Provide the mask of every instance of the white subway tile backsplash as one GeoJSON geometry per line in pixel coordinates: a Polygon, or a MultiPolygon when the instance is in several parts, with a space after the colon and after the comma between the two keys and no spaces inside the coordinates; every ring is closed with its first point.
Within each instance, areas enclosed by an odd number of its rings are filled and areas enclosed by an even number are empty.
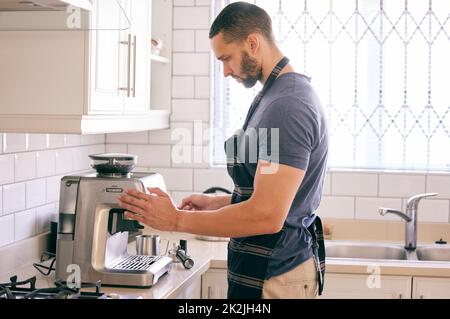
{"type": "Polygon", "coordinates": [[[0,188],[0,216],[2,216],[3,208],[3,201],[2,203],[3,195],[3,191],[1,185],[0,188]]]}
{"type": "Polygon", "coordinates": [[[72,170],[75,171],[80,171],[88,169],[88,162],[86,159],[87,156],[86,151],[87,148],[84,146],[80,147],[79,147],[72,149],[72,163],[73,165],[72,170]]]}
{"type": "Polygon", "coordinates": [[[170,129],[151,131],[149,132],[149,136],[150,144],[179,144],[188,145],[192,144],[193,140],[193,122],[170,122],[170,129]]]}
{"type": "Polygon", "coordinates": [[[36,177],[43,177],[47,176],[54,175],[56,171],[56,150],[49,150],[47,151],[41,151],[37,152],[36,157],[37,164],[36,167],[37,173],[36,177]]]}
{"type": "Polygon", "coordinates": [[[62,176],[54,176],[46,179],[46,202],[49,203],[59,201],[60,185],[61,180],[62,176]]]}
{"type": "Polygon", "coordinates": [[[234,184],[232,180],[228,174],[226,168],[215,168],[213,169],[198,169],[194,170],[194,191],[198,192],[202,192],[209,188],[214,186],[223,187],[231,191],[234,189],[234,184]]]}
{"type": "Polygon", "coordinates": [[[211,50],[211,46],[209,36],[209,30],[196,30],[195,33],[195,51],[198,52],[210,52],[211,50]]]}
{"type": "Polygon", "coordinates": [[[104,144],[105,142],[105,134],[95,134],[93,135],[82,135],[81,138],[81,145],[87,145],[100,144],[104,144]]]}
{"type": "Polygon", "coordinates": [[[172,100],[172,110],[171,121],[185,122],[192,121],[205,121],[205,122],[209,120],[209,115],[210,109],[209,100],[172,100]]]}
{"type": "Polygon", "coordinates": [[[331,182],[332,174],[330,173],[326,173],[323,188],[323,195],[331,195],[331,182]]]}
{"type": "Polygon", "coordinates": [[[315,212],[321,217],[329,218],[348,219],[354,219],[354,213],[355,209],[354,204],[354,197],[334,196],[322,196],[321,202],[319,207],[315,212]]]}
{"type": "Polygon", "coordinates": [[[47,147],[47,135],[45,134],[28,134],[28,144],[27,151],[38,150],[45,150],[47,147]]]}
{"type": "Polygon", "coordinates": [[[173,33],[173,52],[194,52],[195,48],[195,31],[193,30],[174,30],[173,33]]]}
{"type": "Polygon", "coordinates": [[[108,153],[127,153],[127,145],[125,144],[107,144],[106,147],[105,152],[108,153]]]}
{"type": "Polygon", "coordinates": [[[106,137],[106,143],[119,144],[147,144],[148,142],[148,131],[141,131],[143,132],[127,133],[123,133],[107,134],[106,137]]]}
{"type": "Polygon", "coordinates": [[[378,178],[377,174],[350,173],[332,173],[332,185],[331,192],[333,195],[366,196],[377,196],[377,182],[378,178]]]}
{"type": "MultiPolygon", "coordinates": [[[[419,203],[417,213],[419,223],[420,222],[448,222],[450,213],[450,200],[430,199],[422,199],[419,203]]],[[[402,211],[406,213],[406,209],[408,198],[403,199],[402,211]]]]}
{"type": "Polygon", "coordinates": [[[174,0],[174,1],[173,5],[176,6],[193,6],[194,4],[194,0],[174,0]]]}
{"type": "Polygon", "coordinates": [[[171,192],[174,191],[191,191],[193,188],[193,170],[191,169],[159,168],[155,168],[154,170],[162,175],[164,179],[166,184],[167,190],[171,192]]]}
{"type": "Polygon", "coordinates": [[[3,135],[5,134],[1,133],[0,134],[0,154],[4,153],[3,152],[3,135]]]}
{"type": "Polygon", "coordinates": [[[90,168],[90,159],[87,155],[95,153],[95,151],[91,153],[90,150],[95,146],[82,146],[78,148],[77,149],[73,155],[73,169],[78,171],[81,170],[85,170],[90,168]]]}
{"type": "Polygon", "coordinates": [[[15,163],[14,167],[15,177],[15,181],[22,181],[34,178],[36,177],[36,162],[37,152],[28,152],[26,153],[21,153],[15,154],[15,163]]]}
{"type": "Polygon", "coordinates": [[[399,221],[403,219],[393,214],[386,214],[385,216],[381,216],[378,211],[379,207],[393,208],[391,209],[401,210],[402,206],[402,200],[399,198],[372,198],[356,197],[355,215],[356,219],[381,220],[387,221],[388,220],[399,221]]]}
{"type": "Polygon", "coordinates": [[[0,217],[0,247],[5,246],[14,242],[14,215],[10,215],[6,216],[0,217]]]}
{"type": "Polygon", "coordinates": [[[210,67],[210,55],[207,53],[173,53],[173,75],[209,75],[210,67]]]}
{"type": "Polygon", "coordinates": [[[185,98],[190,99],[194,98],[194,77],[190,76],[183,76],[181,77],[173,77],[172,80],[172,97],[176,99],[183,99],[185,98]]]}
{"type": "Polygon", "coordinates": [[[210,7],[174,7],[173,12],[173,25],[174,29],[209,29],[210,25],[210,7]]]}
{"type": "Polygon", "coordinates": [[[6,155],[0,155],[0,185],[3,184],[10,183],[14,182],[14,162],[15,156],[12,154],[8,154],[6,155]]]}
{"type": "Polygon", "coordinates": [[[26,151],[27,143],[27,134],[23,133],[4,133],[3,136],[3,152],[7,153],[11,153],[20,152],[26,151]]]}
{"type": "Polygon", "coordinates": [[[36,208],[36,233],[38,234],[46,232],[50,230],[50,222],[53,214],[56,214],[57,212],[54,202],[50,204],[39,207],[36,208]]]}
{"type": "Polygon", "coordinates": [[[408,197],[417,194],[425,192],[425,175],[389,174],[380,174],[379,179],[379,196],[392,197],[408,197]]]}
{"type": "Polygon", "coordinates": [[[47,137],[47,147],[51,149],[60,148],[65,146],[65,136],[62,134],[48,134],[47,137]]]}
{"type": "Polygon", "coordinates": [[[38,180],[34,180],[26,182],[26,208],[30,208],[40,206],[45,204],[46,202],[46,180],[44,179],[36,179],[38,180]]]}
{"type": "Polygon", "coordinates": [[[181,168],[209,168],[209,158],[210,150],[209,146],[205,145],[199,145],[195,146],[191,145],[174,145],[172,148],[172,167],[181,168]]]}
{"type": "Polygon", "coordinates": [[[170,146],[164,145],[128,145],[128,153],[134,154],[138,156],[138,166],[147,166],[151,168],[156,167],[170,167],[171,163],[170,152],[170,146]]]}
{"type": "Polygon", "coordinates": [[[209,99],[210,97],[210,78],[208,77],[197,76],[195,79],[195,98],[200,99],[209,99]]]}
{"type": "Polygon", "coordinates": [[[438,194],[436,198],[445,198],[450,199],[450,174],[448,175],[428,175],[427,178],[427,182],[426,193],[430,193],[434,192],[438,194]]]}
{"type": "Polygon", "coordinates": [[[59,174],[67,173],[73,170],[73,150],[71,149],[58,149],[56,152],[56,161],[55,163],[56,173],[59,174]]]}
{"type": "Polygon", "coordinates": [[[15,214],[14,217],[15,218],[14,225],[14,240],[17,241],[22,240],[35,235],[36,233],[36,209],[31,209],[15,214]]]}
{"type": "Polygon", "coordinates": [[[196,6],[211,6],[211,2],[212,4],[211,0],[196,0],[196,6]]]}
{"type": "Polygon", "coordinates": [[[80,146],[81,144],[81,135],[70,134],[66,134],[68,135],[65,135],[65,146],[68,147],[80,146]]]}
{"type": "Polygon", "coordinates": [[[25,196],[25,183],[19,183],[15,184],[3,185],[3,215],[7,215],[18,211],[26,209],[25,196]]]}

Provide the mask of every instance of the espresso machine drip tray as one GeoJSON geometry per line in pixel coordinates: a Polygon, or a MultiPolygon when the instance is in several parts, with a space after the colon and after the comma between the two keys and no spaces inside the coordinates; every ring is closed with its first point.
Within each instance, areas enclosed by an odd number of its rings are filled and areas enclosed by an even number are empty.
{"type": "Polygon", "coordinates": [[[127,272],[128,271],[132,272],[133,271],[146,271],[150,270],[157,261],[161,259],[161,256],[134,255],[130,255],[113,266],[108,268],[108,270],[121,271],[127,272]]]}

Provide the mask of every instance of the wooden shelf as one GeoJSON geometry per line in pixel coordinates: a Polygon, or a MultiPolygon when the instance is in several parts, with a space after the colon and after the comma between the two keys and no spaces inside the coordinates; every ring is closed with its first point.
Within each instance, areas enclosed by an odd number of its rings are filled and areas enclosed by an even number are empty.
{"type": "Polygon", "coordinates": [[[153,53],[151,56],[151,60],[156,62],[165,63],[169,63],[169,60],[166,58],[162,56],[157,55],[153,55],[153,53]]]}

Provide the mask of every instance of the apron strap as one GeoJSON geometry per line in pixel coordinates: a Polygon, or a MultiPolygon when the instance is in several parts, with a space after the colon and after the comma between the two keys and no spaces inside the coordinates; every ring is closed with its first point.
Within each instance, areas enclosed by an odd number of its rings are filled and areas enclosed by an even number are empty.
{"type": "Polygon", "coordinates": [[[324,240],[322,223],[320,217],[316,215],[314,222],[307,228],[311,234],[313,239],[313,249],[315,262],[317,271],[318,279],[319,296],[322,295],[323,290],[324,286],[325,274],[325,260],[326,256],[325,249],[325,244],[324,240]]]}
{"type": "Polygon", "coordinates": [[[247,129],[248,123],[259,105],[264,95],[267,91],[272,85],[284,67],[289,63],[289,59],[287,57],[283,57],[277,64],[272,71],[265,83],[262,89],[255,98],[250,107],[249,112],[248,111],[243,127],[244,132],[247,129]]]}

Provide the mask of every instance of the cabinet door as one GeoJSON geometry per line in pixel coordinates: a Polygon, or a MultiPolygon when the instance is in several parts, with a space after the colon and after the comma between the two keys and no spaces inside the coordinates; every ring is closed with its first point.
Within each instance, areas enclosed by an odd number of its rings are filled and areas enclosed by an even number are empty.
{"type": "Polygon", "coordinates": [[[226,269],[209,269],[202,277],[202,299],[226,299],[227,297],[228,284],[227,279],[227,273],[226,269]]]}
{"type": "Polygon", "coordinates": [[[108,114],[122,113],[123,109],[123,102],[129,86],[127,72],[128,60],[131,59],[131,43],[128,43],[127,33],[122,30],[127,28],[127,18],[126,5],[123,0],[115,1],[95,0],[93,3],[93,10],[91,16],[91,25],[90,54],[91,58],[90,63],[90,95],[89,114],[95,114],[99,113],[108,114]]]}
{"type": "Polygon", "coordinates": [[[413,277],[413,298],[418,299],[450,299],[450,278],[442,278],[420,277],[413,277]]]}
{"type": "Polygon", "coordinates": [[[150,73],[151,64],[150,60],[151,42],[151,0],[128,0],[128,9],[131,25],[129,32],[132,40],[132,51],[130,71],[131,79],[131,93],[130,97],[125,97],[125,101],[124,112],[128,114],[131,113],[144,113],[150,111],[150,73]]]}
{"type": "Polygon", "coordinates": [[[376,281],[372,282],[370,275],[350,274],[338,274],[331,273],[326,274],[324,292],[320,298],[327,299],[411,299],[411,277],[403,276],[381,276],[376,281]]]}
{"type": "MultiPolygon", "coordinates": [[[[52,12],[30,12],[12,11],[10,12],[0,12],[0,26],[14,31],[0,31],[0,115],[13,115],[9,121],[6,116],[3,120],[7,125],[0,125],[2,129],[19,127],[31,130],[35,129],[42,131],[41,127],[37,128],[29,123],[24,124],[28,119],[50,114],[60,116],[82,114],[84,109],[85,76],[86,72],[85,63],[85,42],[87,38],[86,32],[67,28],[68,14],[64,11],[52,12]],[[16,126],[14,119],[19,122],[16,126]]],[[[87,17],[83,13],[80,20],[82,28],[86,28],[87,17]]]]}
{"type": "Polygon", "coordinates": [[[201,299],[201,278],[199,278],[196,280],[190,285],[176,296],[175,299],[201,299]]]}

